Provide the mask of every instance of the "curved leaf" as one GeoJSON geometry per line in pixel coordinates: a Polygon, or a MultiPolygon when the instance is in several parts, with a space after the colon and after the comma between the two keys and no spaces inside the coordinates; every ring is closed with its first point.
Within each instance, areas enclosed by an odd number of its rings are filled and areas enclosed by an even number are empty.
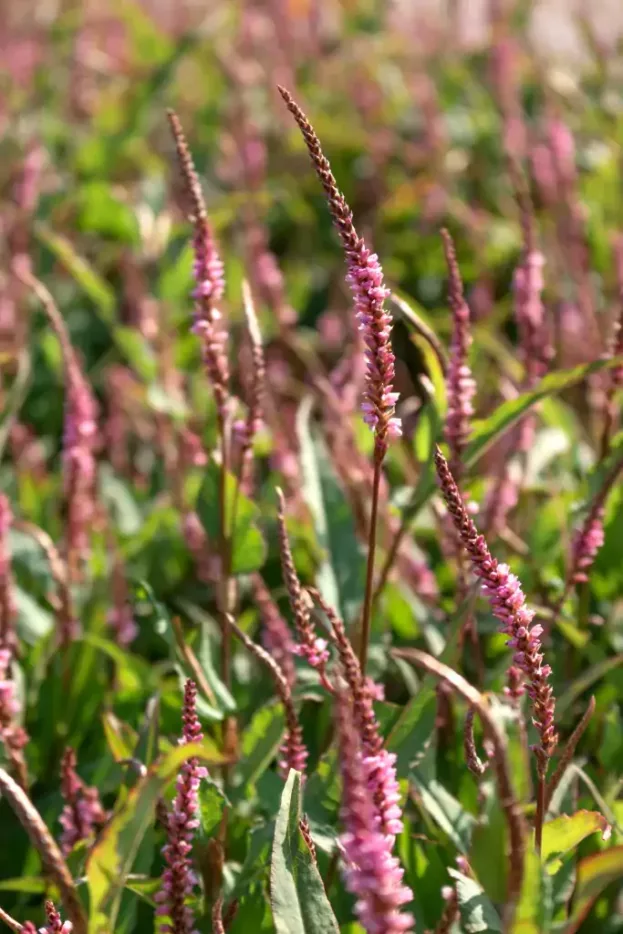
{"type": "Polygon", "coordinates": [[[301,816],[301,774],[291,769],[285,785],[276,824],[272,850],[271,869],[271,903],[276,934],[338,934],[339,930],[335,916],[327,897],[319,871],[303,838],[299,828],[301,816]]]}
{"type": "Polygon", "coordinates": [[[573,911],[568,923],[564,930],[564,934],[575,934],[588,914],[593,904],[606,887],[613,882],[623,879],[623,846],[617,846],[596,854],[591,855],[580,861],[577,868],[576,886],[573,911]]]}
{"type": "Polygon", "coordinates": [[[310,425],[312,401],[308,396],[301,404],[297,416],[297,431],[300,443],[303,480],[302,492],[313,517],[316,536],[325,556],[317,572],[317,584],[324,597],[332,606],[336,607],[347,622],[353,619],[360,606],[364,590],[365,563],[357,537],[351,508],[338,482],[325,446],[320,437],[314,435],[310,425]]]}
{"type": "Polygon", "coordinates": [[[468,934],[500,934],[503,930],[501,920],[492,903],[485,894],[481,886],[473,879],[451,868],[448,872],[454,880],[457,894],[461,919],[461,929],[468,934]]]}
{"type": "Polygon", "coordinates": [[[89,934],[107,934],[114,929],[126,878],[131,870],[142,839],[153,821],[156,804],[165,787],[177,773],[184,761],[194,756],[213,764],[223,762],[223,757],[209,741],[176,747],[152,767],[124,798],[123,802],[103,831],[87,860],[86,873],[90,903],[89,934]]]}
{"type": "Polygon", "coordinates": [[[545,862],[549,862],[548,871],[555,872],[561,865],[561,860],[556,857],[574,849],[584,838],[593,833],[606,831],[608,823],[604,816],[597,812],[581,810],[572,815],[564,814],[547,823],[543,826],[542,857],[545,862]]]}

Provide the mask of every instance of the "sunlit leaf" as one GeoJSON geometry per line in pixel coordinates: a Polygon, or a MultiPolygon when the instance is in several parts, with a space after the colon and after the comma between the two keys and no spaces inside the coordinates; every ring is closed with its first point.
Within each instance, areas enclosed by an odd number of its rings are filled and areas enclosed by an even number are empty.
{"type": "Polygon", "coordinates": [[[106,934],[114,929],[125,881],[131,870],[142,839],[153,820],[156,803],[166,786],[177,773],[184,761],[193,756],[214,765],[222,761],[222,757],[212,743],[204,741],[176,747],[162,759],[155,763],[147,773],[131,790],[102,833],[87,859],[86,873],[91,908],[89,924],[89,934],[106,934]]]}
{"type": "Polygon", "coordinates": [[[564,934],[575,934],[580,928],[595,901],[608,885],[623,879],[623,846],[616,846],[606,850],[589,856],[580,861],[577,867],[576,886],[574,896],[572,914],[564,930],[564,934]]]}
{"type": "Polygon", "coordinates": [[[561,864],[559,857],[570,851],[574,850],[583,839],[593,833],[605,831],[608,826],[606,819],[600,813],[585,810],[581,810],[571,815],[564,814],[544,824],[543,828],[542,851],[542,858],[549,863],[547,870],[551,873],[557,871],[561,864]]]}
{"type": "Polygon", "coordinates": [[[301,774],[291,769],[285,785],[276,824],[272,851],[270,896],[276,934],[338,934],[339,928],[325,891],[321,876],[299,829],[301,815],[301,774]]]}

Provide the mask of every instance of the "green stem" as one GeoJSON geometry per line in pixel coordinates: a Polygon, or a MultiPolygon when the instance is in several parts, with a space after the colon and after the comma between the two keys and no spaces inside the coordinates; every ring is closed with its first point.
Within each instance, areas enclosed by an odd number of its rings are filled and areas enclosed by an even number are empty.
{"type": "Polygon", "coordinates": [[[381,475],[382,458],[375,452],[373,485],[368,548],[366,583],[360,635],[359,656],[362,673],[365,674],[367,661],[373,598],[373,585],[377,530],[378,505],[381,475]]]}
{"type": "Polygon", "coordinates": [[[542,841],[542,833],[545,814],[546,782],[546,765],[544,766],[539,763],[537,770],[538,779],[537,782],[537,794],[535,824],[535,847],[537,855],[541,855],[542,841]]]}

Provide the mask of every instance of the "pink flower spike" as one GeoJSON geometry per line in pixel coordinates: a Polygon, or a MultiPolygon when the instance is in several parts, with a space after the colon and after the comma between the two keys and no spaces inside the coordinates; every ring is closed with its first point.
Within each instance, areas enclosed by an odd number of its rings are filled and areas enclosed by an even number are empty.
{"type": "Polygon", "coordinates": [[[346,280],[354,297],[356,315],[364,345],[367,370],[362,408],[366,422],[375,434],[375,457],[379,463],[383,460],[390,440],[399,438],[401,434],[401,420],[394,414],[398,395],[393,389],[395,360],[390,341],[392,318],[383,303],[390,293],[384,284],[383,272],[376,253],[369,249],[354,227],[351,211],[335,180],[328,161],[324,155],[318,137],[306,116],[285,88],[279,87],[280,93],[301,130],[313,164],[327,197],[330,212],[345,251],[347,268],[346,280]]]}
{"type": "Polygon", "coordinates": [[[192,295],[196,303],[193,331],[201,340],[204,366],[212,385],[220,418],[224,420],[227,413],[229,370],[226,348],[227,335],[220,322],[221,316],[217,306],[224,293],[224,268],[218,252],[207,213],[199,180],[179,118],[169,109],[168,117],[177,152],[179,164],[192,210],[190,219],[194,227],[192,244],[194,253],[193,274],[196,283],[192,295]]]}
{"type": "Polygon", "coordinates": [[[468,351],[472,341],[470,330],[470,314],[463,292],[463,287],[453,242],[448,231],[444,229],[441,232],[449,275],[449,302],[453,316],[453,332],[450,353],[450,359],[446,381],[448,405],[444,433],[451,452],[450,464],[454,476],[459,480],[462,469],[461,460],[470,432],[470,420],[473,413],[472,399],[476,390],[476,385],[471,373],[468,362],[468,351]]]}
{"type": "Polygon", "coordinates": [[[73,927],[72,923],[68,921],[62,922],[61,918],[52,901],[48,900],[45,904],[47,923],[46,927],[39,929],[39,934],[71,934],[73,927]]]}
{"type": "Polygon", "coordinates": [[[78,842],[92,838],[98,825],[102,825],[106,820],[106,813],[101,804],[97,788],[86,786],[76,773],[76,753],[68,746],[63,756],[61,767],[61,790],[65,805],[59,820],[62,827],[61,848],[64,855],[68,854],[78,842]]]}
{"type": "MultiPolygon", "coordinates": [[[[197,814],[199,805],[198,792],[201,780],[208,777],[207,769],[199,764],[198,758],[192,757],[182,765],[176,784],[176,793],[167,822],[167,843],[162,850],[167,866],[162,876],[162,885],[155,898],[157,903],[156,916],[169,919],[158,926],[162,934],[194,934],[195,928],[194,914],[187,902],[195,887],[196,881],[190,856],[195,827],[199,826],[197,814]]],[[[203,737],[196,711],[196,685],[189,678],[185,685],[182,719],[183,730],[180,745],[200,741],[203,737]]]]}
{"type": "Polygon", "coordinates": [[[443,454],[438,448],[435,455],[436,468],[443,495],[461,541],[472,563],[474,573],[482,580],[482,588],[490,603],[494,614],[502,623],[501,630],[510,637],[509,643],[514,650],[513,662],[525,675],[528,683],[527,691],[532,701],[534,723],[540,736],[540,745],[536,751],[542,769],[555,749],[558,740],[554,720],[555,700],[552,688],[548,681],[551,669],[544,664],[540,638],[541,627],[532,627],[534,612],[528,608],[520,583],[505,564],[499,564],[491,554],[483,536],[479,534],[469,514],[443,454]]]}
{"type": "Polygon", "coordinates": [[[414,918],[401,910],[413,897],[411,890],[403,884],[403,871],[398,860],[391,852],[393,842],[378,827],[374,804],[366,777],[366,766],[362,756],[359,734],[354,724],[352,708],[347,693],[339,692],[337,696],[336,722],[339,747],[340,767],[342,775],[342,797],[341,818],[345,827],[340,842],[345,864],[344,875],[346,886],[356,898],[355,912],[364,929],[371,934],[403,934],[414,929],[414,918]]]}

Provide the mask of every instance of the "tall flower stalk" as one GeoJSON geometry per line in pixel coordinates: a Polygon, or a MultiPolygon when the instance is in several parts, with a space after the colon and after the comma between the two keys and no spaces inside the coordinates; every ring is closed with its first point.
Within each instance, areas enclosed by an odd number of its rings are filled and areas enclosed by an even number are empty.
{"type": "Polygon", "coordinates": [[[97,436],[97,405],[70,340],[64,320],[47,288],[30,273],[24,273],[23,280],[33,291],[41,303],[61,345],[65,370],[66,394],[63,446],[63,484],[67,518],[65,541],[65,555],[70,583],[78,579],[83,564],[90,556],[90,541],[95,513],[96,466],[95,451],[97,436]]]}
{"type": "MultiPolygon", "coordinates": [[[[450,467],[457,484],[461,483],[464,468],[463,457],[471,429],[471,417],[474,411],[472,401],[476,391],[476,384],[469,365],[468,354],[472,339],[470,329],[470,311],[465,298],[462,280],[453,241],[448,231],[443,229],[441,233],[449,279],[448,298],[453,318],[453,328],[448,366],[446,376],[447,410],[444,428],[444,435],[450,451],[450,467]]],[[[477,631],[473,614],[468,614],[463,627],[463,633],[470,632],[479,678],[482,682],[482,662],[477,631]]],[[[456,553],[458,570],[459,600],[463,601],[467,593],[467,583],[462,545],[459,540],[456,553]]],[[[445,687],[439,684],[440,700],[445,687]]]]}
{"type": "Polygon", "coordinates": [[[472,399],[475,393],[476,387],[468,361],[468,353],[472,340],[470,332],[470,311],[464,296],[463,287],[453,242],[448,231],[444,229],[441,233],[449,276],[448,298],[453,317],[453,328],[448,369],[446,379],[447,402],[448,406],[444,430],[444,435],[450,451],[450,466],[455,479],[459,482],[463,471],[462,457],[470,432],[470,420],[473,413],[472,399]]]}
{"type": "Polygon", "coordinates": [[[440,485],[447,507],[476,575],[480,578],[493,612],[502,624],[502,631],[509,636],[508,645],[514,650],[513,663],[523,674],[527,682],[527,692],[532,701],[533,721],[539,735],[540,742],[534,749],[537,762],[538,786],[535,831],[536,847],[540,851],[544,813],[545,779],[549,760],[555,749],[558,741],[554,720],[555,700],[550,682],[551,666],[544,664],[541,642],[542,626],[532,624],[534,613],[527,605],[520,583],[505,564],[500,564],[491,554],[483,536],[479,534],[468,512],[443,454],[437,448],[435,460],[440,485]]]}
{"type": "Polygon", "coordinates": [[[283,741],[280,750],[279,770],[282,778],[286,779],[291,768],[304,774],[308,756],[308,752],[303,742],[302,728],[293,702],[291,686],[283,670],[271,654],[248,637],[245,632],[238,627],[233,620],[230,620],[230,626],[248,650],[269,669],[274,680],[277,692],[284,708],[286,725],[283,741]]]}
{"type": "Polygon", "coordinates": [[[313,128],[306,116],[287,90],[280,86],[279,91],[301,130],[313,164],[327,197],[329,209],[346,255],[347,273],[346,280],[353,294],[356,314],[364,344],[367,370],[362,408],[365,420],[374,433],[374,468],[365,594],[362,613],[359,653],[362,669],[366,669],[371,618],[379,493],[383,461],[390,441],[401,436],[401,423],[394,413],[399,394],[393,390],[395,360],[390,341],[392,319],[384,304],[389,292],[385,286],[382,269],[376,254],[370,251],[354,227],[352,212],[339,188],[313,128]]]}
{"type": "MultiPolygon", "coordinates": [[[[623,365],[614,368],[608,372],[605,402],[605,415],[600,447],[602,460],[609,453],[612,434],[617,416],[616,393],[623,385],[623,365]]],[[[608,350],[609,356],[616,357],[623,355],[623,234],[617,238],[614,247],[614,254],[617,285],[618,308],[608,350]]]]}
{"type": "MultiPolygon", "coordinates": [[[[168,921],[161,923],[159,930],[164,934],[194,934],[195,928],[194,913],[188,902],[197,882],[191,860],[192,842],[195,829],[199,826],[198,809],[198,791],[201,780],[208,777],[207,769],[199,764],[198,758],[192,757],[182,765],[177,781],[176,793],[171,810],[167,817],[167,843],[162,851],[167,865],[162,877],[162,886],[156,897],[157,906],[156,917],[166,917],[168,921]]],[[[200,741],[203,737],[196,710],[196,684],[190,679],[185,683],[183,710],[183,730],[180,745],[200,741]]]]}
{"type": "Polygon", "coordinates": [[[385,750],[379,726],[373,709],[374,687],[370,680],[365,678],[356,654],[346,634],[343,621],[316,589],[310,589],[310,594],[326,616],[331,626],[332,637],[338,652],[342,674],[347,684],[352,702],[352,713],[354,724],[360,736],[362,763],[368,790],[372,797],[376,825],[382,832],[392,849],[396,836],[403,830],[402,813],[399,805],[400,795],[396,772],[396,755],[385,750]]]}
{"type": "Polygon", "coordinates": [[[278,526],[282,571],[288,594],[292,613],[299,641],[292,651],[302,656],[318,673],[323,684],[331,689],[326,678],[326,667],[329,657],[326,640],[317,637],[311,617],[309,605],[296,571],[290,546],[285,521],[285,499],[281,490],[277,488],[278,504],[278,526]]]}
{"type": "Polygon", "coordinates": [[[262,426],[263,418],[263,402],[265,391],[265,364],[262,340],[251,291],[248,283],[243,281],[243,299],[247,330],[251,344],[252,364],[252,371],[249,390],[248,407],[246,418],[233,426],[233,431],[238,435],[240,447],[239,488],[248,495],[253,489],[253,445],[255,437],[262,426]]]}
{"type": "MultiPolygon", "coordinates": [[[[227,620],[232,601],[231,574],[231,542],[228,530],[227,501],[227,478],[230,465],[230,427],[229,366],[226,348],[226,333],[222,325],[218,304],[224,293],[224,270],[209,220],[198,176],[178,116],[169,109],[168,117],[177,152],[181,172],[191,210],[189,218],[194,230],[193,239],[194,264],[193,264],[195,312],[193,331],[200,338],[204,365],[214,393],[221,446],[221,461],[219,499],[219,548],[221,565],[218,598],[221,626],[221,676],[226,686],[231,687],[231,634],[227,620]]],[[[229,752],[235,744],[235,719],[228,717],[225,724],[226,744],[229,752]]]]}
{"type": "Polygon", "coordinates": [[[360,922],[368,934],[401,934],[414,929],[414,918],[402,910],[413,898],[411,890],[403,884],[403,871],[397,858],[392,855],[393,837],[386,836],[378,824],[372,795],[368,786],[359,733],[355,727],[351,702],[347,692],[339,691],[336,700],[336,726],[338,739],[340,768],[342,776],[342,795],[341,818],[345,828],[340,840],[345,862],[344,873],[346,887],[356,898],[355,911],[360,922]]]}

